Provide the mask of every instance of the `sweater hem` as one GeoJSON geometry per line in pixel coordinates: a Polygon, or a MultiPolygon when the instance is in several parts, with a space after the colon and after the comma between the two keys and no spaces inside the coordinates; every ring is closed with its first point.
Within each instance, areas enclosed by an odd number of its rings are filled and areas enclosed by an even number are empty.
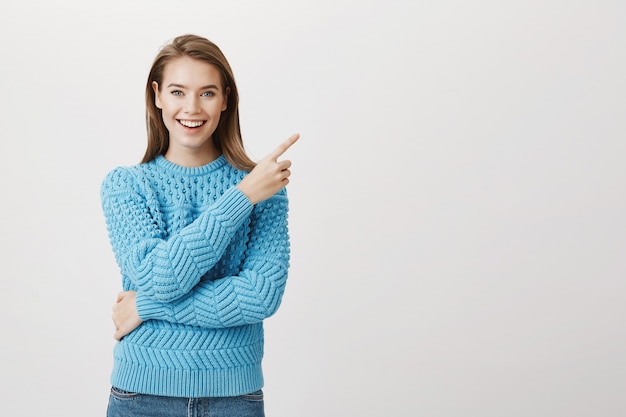
{"type": "Polygon", "coordinates": [[[113,372],[111,378],[111,384],[115,387],[127,391],[150,395],[191,398],[240,396],[263,388],[263,377],[260,363],[242,367],[205,370],[180,370],[149,367],[117,360],[114,364],[113,372]]]}

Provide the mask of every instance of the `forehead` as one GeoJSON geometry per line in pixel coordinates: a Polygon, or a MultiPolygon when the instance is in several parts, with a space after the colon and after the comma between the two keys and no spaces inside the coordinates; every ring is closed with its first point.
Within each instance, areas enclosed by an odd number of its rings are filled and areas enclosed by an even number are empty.
{"type": "Polygon", "coordinates": [[[172,83],[180,84],[191,87],[198,86],[204,86],[212,84],[221,86],[221,75],[219,70],[216,66],[200,60],[188,57],[180,57],[170,60],[166,65],[163,74],[163,84],[166,86],[172,83]]]}

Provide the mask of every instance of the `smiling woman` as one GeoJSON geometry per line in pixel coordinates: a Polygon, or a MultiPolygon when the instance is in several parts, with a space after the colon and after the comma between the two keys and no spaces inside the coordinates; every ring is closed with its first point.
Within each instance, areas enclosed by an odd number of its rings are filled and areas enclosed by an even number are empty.
{"type": "MultiPolygon", "coordinates": [[[[189,127],[200,122],[209,122],[207,126],[200,129],[199,136],[212,139],[206,142],[203,151],[211,150],[211,144],[216,152],[209,152],[208,158],[223,153],[226,159],[235,167],[244,170],[251,170],[256,166],[246,153],[242,142],[238,108],[239,100],[238,90],[230,64],[217,45],[203,38],[192,35],[184,35],[176,38],[168,45],[162,49],[155,59],[148,78],[146,88],[146,104],[148,139],[148,146],[142,162],[148,162],[159,155],[163,155],[170,150],[170,140],[186,131],[180,131],[181,121],[189,127]],[[219,111],[214,107],[217,100],[219,111]],[[210,115],[211,119],[202,118],[210,115]],[[212,109],[216,112],[206,113],[212,109]]],[[[195,152],[186,152],[187,157],[196,156],[188,162],[189,166],[199,166],[205,163],[195,152]]]]}
{"type": "Polygon", "coordinates": [[[288,183],[290,162],[277,160],[298,138],[296,133],[258,164],[254,164],[245,154],[239,126],[237,89],[228,63],[217,47],[205,38],[187,35],[177,38],[163,49],[156,58],[146,86],[148,148],[142,163],[131,167],[118,167],[107,175],[102,186],[102,202],[112,246],[121,271],[123,288],[113,308],[116,344],[108,416],[166,416],[187,415],[188,410],[210,409],[214,416],[264,416],[261,363],[264,348],[263,320],[277,312],[285,288],[290,255],[287,222],[288,203],[285,188],[288,183]]]}

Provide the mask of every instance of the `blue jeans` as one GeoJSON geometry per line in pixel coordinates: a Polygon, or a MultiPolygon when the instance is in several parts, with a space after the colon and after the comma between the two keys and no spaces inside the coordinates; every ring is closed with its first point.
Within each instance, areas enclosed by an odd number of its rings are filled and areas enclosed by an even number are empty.
{"type": "Polygon", "coordinates": [[[249,394],[233,397],[186,398],[155,396],[129,392],[112,387],[107,412],[107,417],[230,417],[264,417],[264,409],[263,394],[262,390],[249,394]]]}

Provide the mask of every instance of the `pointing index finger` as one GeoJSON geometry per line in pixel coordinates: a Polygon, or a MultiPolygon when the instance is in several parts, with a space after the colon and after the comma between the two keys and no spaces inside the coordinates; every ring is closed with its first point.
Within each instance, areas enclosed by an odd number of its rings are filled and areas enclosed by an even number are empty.
{"type": "Polygon", "coordinates": [[[282,143],[271,153],[268,156],[274,160],[276,160],[283,154],[299,139],[300,135],[298,133],[294,133],[296,134],[291,135],[287,140],[282,143]]]}

